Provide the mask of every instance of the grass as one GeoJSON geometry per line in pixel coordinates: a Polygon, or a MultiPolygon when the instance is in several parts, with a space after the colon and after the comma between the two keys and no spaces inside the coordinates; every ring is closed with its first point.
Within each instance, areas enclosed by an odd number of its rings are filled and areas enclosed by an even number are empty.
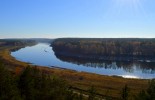
{"type": "MultiPolygon", "coordinates": [[[[138,93],[140,90],[148,88],[147,87],[147,85],[149,80],[141,79],[126,79],[124,78],[111,76],[101,75],[91,73],[83,72],[79,72],[71,70],[64,69],[58,68],[50,68],[43,66],[37,66],[39,69],[45,71],[45,73],[53,74],[58,76],[68,81],[72,88],[76,91],[82,91],[87,94],[87,90],[92,86],[94,86],[97,92],[97,95],[100,96],[109,96],[113,98],[119,98],[121,89],[123,88],[126,83],[131,90],[130,93],[130,96],[132,96],[138,93]]],[[[10,55],[10,51],[11,49],[20,48],[18,47],[7,47],[0,50],[0,58],[9,68],[10,69],[17,74],[21,72],[25,67],[29,65],[28,63],[23,63],[25,62],[18,61],[10,55]]]]}
{"type": "Polygon", "coordinates": [[[8,47],[2,47],[4,48],[0,47],[0,61],[1,59],[4,64],[5,62],[5,66],[6,64],[9,68],[9,70],[11,70],[15,71],[16,69],[20,69],[21,70],[30,64],[26,63],[23,62],[19,61],[18,61],[13,57],[11,55],[11,50],[19,48],[22,48],[20,47],[14,47],[10,46],[8,47]]]}
{"type": "Polygon", "coordinates": [[[67,70],[54,69],[53,72],[53,74],[58,75],[63,78],[69,81],[72,86],[79,89],[83,90],[87,90],[92,86],[94,86],[99,94],[103,95],[107,95],[111,96],[115,98],[120,96],[120,92],[122,88],[126,83],[131,89],[131,95],[137,94],[141,89],[146,89],[147,87],[148,80],[132,79],[126,79],[117,77],[113,77],[101,75],[93,74],[82,72],[67,71],[67,70]]]}

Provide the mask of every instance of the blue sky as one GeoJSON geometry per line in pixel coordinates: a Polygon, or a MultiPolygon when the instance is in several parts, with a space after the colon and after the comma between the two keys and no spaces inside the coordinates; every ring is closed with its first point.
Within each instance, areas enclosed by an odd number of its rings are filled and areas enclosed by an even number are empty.
{"type": "Polygon", "coordinates": [[[71,37],[79,37],[102,38],[121,38],[125,37],[125,38],[129,37],[138,38],[144,37],[149,38],[155,38],[155,0],[0,0],[0,38],[48,38],[71,37]]]}

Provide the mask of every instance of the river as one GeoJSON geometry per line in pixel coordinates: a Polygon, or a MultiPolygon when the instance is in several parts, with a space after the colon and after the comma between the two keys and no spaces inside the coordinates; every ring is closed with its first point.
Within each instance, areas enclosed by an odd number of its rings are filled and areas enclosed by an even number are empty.
{"type": "Polygon", "coordinates": [[[50,46],[50,44],[43,43],[39,43],[39,44],[32,46],[28,46],[24,48],[22,48],[16,51],[12,51],[11,54],[13,57],[20,61],[26,62],[30,63],[34,65],[38,65],[52,67],[52,66],[69,69],[79,71],[81,71],[93,73],[104,75],[115,76],[120,76],[126,78],[133,78],[150,79],[155,78],[155,62],[142,62],[144,61],[135,62],[125,61],[127,62],[109,61],[88,61],[90,60],[83,61],[71,58],[63,57],[56,56],[54,52],[50,46]]]}

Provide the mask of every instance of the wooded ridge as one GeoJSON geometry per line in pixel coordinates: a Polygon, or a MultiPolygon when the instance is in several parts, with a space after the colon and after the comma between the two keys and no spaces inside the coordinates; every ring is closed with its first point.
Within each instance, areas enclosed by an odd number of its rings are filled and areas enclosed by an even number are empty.
{"type": "Polygon", "coordinates": [[[75,57],[88,58],[92,59],[96,58],[105,60],[112,59],[117,60],[115,59],[126,60],[145,60],[149,59],[151,60],[155,60],[155,39],[148,39],[130,38],[61,38],[54,40],[51,45],[53,48],[54,52],[58,55],[70,56],[75,57]]]}

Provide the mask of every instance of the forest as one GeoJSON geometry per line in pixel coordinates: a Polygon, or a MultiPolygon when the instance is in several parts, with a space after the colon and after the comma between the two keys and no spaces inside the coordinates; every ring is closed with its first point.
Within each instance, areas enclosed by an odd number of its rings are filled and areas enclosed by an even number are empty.
{"type": "Polygon", "coordinates": [[[35,40],[27,39],[0,39],[0,45],[1,47],[10,46],[22,46],[29,45],[33,45],[37,43],[35,40]]]}
{"type": "Polygon", "coordinates": [[[119,61],[126,60],[147,60],[145,59],[155,60],[155,39],[145,39],[127,38],[97,38],[93,39],[89,38],[61,38],[54,40],[51,45],[53,48],[54,52],[58,55],[70,56],[82,58],[91,59],[95,59],[112,60],[121,60],[119,61]]]}

